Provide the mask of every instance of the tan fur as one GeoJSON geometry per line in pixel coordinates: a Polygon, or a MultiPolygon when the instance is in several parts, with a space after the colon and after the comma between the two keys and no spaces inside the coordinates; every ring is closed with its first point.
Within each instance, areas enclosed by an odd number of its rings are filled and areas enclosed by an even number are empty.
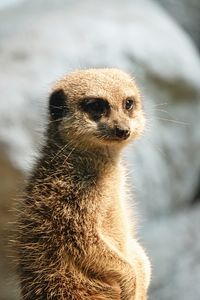
{"type": "Polygon", "coordinates": [[[41,157],[36,164],[33,172],[29,179],[24,199],[20,209],[18,232],[19,269],[23,299],[95,300],[117,299],[128,300],[147,300],[147,291],[150,279],[150,266],[148,258],[134,235],[134,229],[128,217],[124,172],[120,156],[120,152],[124,145],[141,134],[145,123],[139,92],[135,83],[126,73],[115,69],[92,69],[72,72],[55,84],[53,91],[63,90],[67,107],[67,114],[60,119],[54,120],[50,119],[47,132],[47,141],[42,150],[41,157]],[[80,102],[88,97],[103,98],[109,103],[111,109],[109,115],[104,115],[97,121],[91,120],[88,115],[80,109],[80,102]],[[114,126],[129,127],[132,135],[125,140],[114,140],[111,135],[114,126]],[[129,97],[135,98],[135,106],[132,112],[127,114],[122,107],[123,100],[129,97]],[[108,137],[104,138],[105,130],[108,137]]]}

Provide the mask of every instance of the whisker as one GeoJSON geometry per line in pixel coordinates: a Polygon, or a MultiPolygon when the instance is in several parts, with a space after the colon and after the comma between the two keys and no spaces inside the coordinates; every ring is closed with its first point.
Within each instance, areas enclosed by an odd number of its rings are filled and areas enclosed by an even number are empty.
{"type": "Polygon", "coordinates": [[[169,115],[171,115],[169,112],[163,109],[160,109],[154,108],[149,111],[155,111],[167,113],[169,115]]]}
{"type": "Polygon", "coordinates": [[[157,119],[170,122],[181,125],[190,126],[193,124],[189,123],[185,122],[172,119],[163,118],[159,117],[157,117],[157,119]]]}
{"type": "Polygon", "coordinates": [[[153,107],[155,107],[167,105],[170,103],[168,102],[164,102],[166,103],[153,104],[153,107]]]}
{"type": "Polygon", "coordinates": [[[55,155],[54,157],[53,155],[53,159],[52,157],[51,162],[53,162],[54,161],[57,156],[58,158],[59,153],[60,154],[67,148],[68,144],[65,144],[55,155]]]}
{"type": "Polygon", "coordinates": [[[63,162],[62,166],[63,165],[64,165],[74,151],[77,147],[76,146],[73,148],[72,149],[67,156],[63,162]]]}

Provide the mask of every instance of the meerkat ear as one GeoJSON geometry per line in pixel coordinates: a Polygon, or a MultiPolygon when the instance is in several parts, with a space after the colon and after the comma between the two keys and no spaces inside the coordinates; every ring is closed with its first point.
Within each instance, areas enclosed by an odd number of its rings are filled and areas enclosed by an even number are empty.
{"type": "Polygon", "coordinates": [[[67,104],[66,99],[67,101],[67,98],[63,90],[61,89],[55,91],[50,95],[49,104],[49,111],[51,118],[51,119],[56,120],[60,119],[66,115],[68,111],[67,104]]]}

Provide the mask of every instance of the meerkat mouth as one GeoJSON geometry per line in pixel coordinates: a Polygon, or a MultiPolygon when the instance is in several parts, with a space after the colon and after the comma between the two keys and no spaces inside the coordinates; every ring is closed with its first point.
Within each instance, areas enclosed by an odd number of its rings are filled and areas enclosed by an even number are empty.
{"type": "Polygon", "coordinates": [[[113,142],[111,141],[115,142],[119,142],[117,143],[122,142],[128,140],[131,134],[130,130],[125,128],[121,128],[117,126],[112,130],[112,131],[108,133],[109,132],[107,132],[101,136],[100,134],[100,138],[104,140],[110,142],[108,141],[113,142]]]}
{"type": "Polygon", "coordinates": [[[117,143],[119,144],[129,140],[129,137],[124,138],[120,138],[115,136],[105,136],[101,137],[101,140],[105,141],[107,143],[117,143]]]}

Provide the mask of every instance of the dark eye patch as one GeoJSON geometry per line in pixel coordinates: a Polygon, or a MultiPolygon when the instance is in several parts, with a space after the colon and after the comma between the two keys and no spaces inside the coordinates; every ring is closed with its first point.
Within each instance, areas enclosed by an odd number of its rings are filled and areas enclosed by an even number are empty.
{"type": "Polygon", "coordinates": [[[83,111],[89,115],[95,121],[99,119],[103,116],[108,115],[109,111],[110,111],[110,107],[107,100],[99,98],[87,98],[89,99],[84,99],[81,103],[81,107],[83,111]]]}

